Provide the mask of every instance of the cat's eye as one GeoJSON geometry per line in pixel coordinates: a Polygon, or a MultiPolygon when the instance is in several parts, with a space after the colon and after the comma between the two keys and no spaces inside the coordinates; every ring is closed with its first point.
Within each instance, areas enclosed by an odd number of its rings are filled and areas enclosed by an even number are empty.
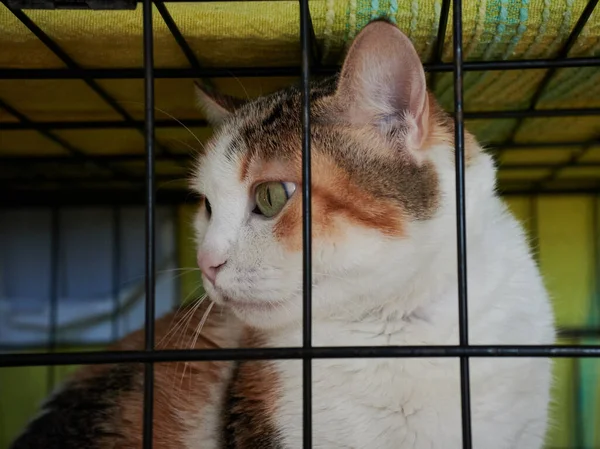
{"type": "Polygon", "coordinates": [[[263,215],[268,218],[275,216],[281,211],[295,190],[295,185],[294,183],[272,181],[259,184],[255,190],[255,197],[256,207],[254,211],[255,213],[263,215]]]}
{"type": "Polygon", "coordinates": [[[209,217],[210,215],[211,217],[212,211],[211,205],[210,203],[206,197],[204,199],[206,211],[209,217]]]}

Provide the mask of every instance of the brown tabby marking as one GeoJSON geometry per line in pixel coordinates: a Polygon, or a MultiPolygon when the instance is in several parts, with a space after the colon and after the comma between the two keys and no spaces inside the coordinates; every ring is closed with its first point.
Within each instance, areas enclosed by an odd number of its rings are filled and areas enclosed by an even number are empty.
{"type": "MultiPolygon", "coordinates": [[[[228,381],[231,369],[231,362],[193,362],[155,363],[154,415],[153,426],[153,447],[160,449],[169,449],[183,446],[186,434],[190,429],[190,424],[198,421],[204,407],[211,404],[211,392],[228,381]]],[[[157,349],[215,349],[221,347],[236,347],[237,342],[222,337],[218,331],[223,329],[224,323],[221,318],[221,311],[214,307],[195,343],[196,331],[208,305],[208,300],[190,317],[189,324],[185,317],[179,332],[164,338],[167,334],[185,314],[191,306],[185,307],[178,315],[170,314],[156,322],[157,349]],[[158,344],[163,337],[164,341],[158,344]]],[[[124,449],[141,447],[141,438],[143,427],[142,415],[143,405],[143,366],[140,366],[136,391],[127,394],[122,398],[121,419],[128,429],[130,446],[123,446],[124,449]]],[[[143,330],[135,333],[118,345],[117,349],[126,350],[143,349],[144,336],[143,330]]],[[[234,331],[228,335],[235,335],[234,331]]]]}
{"type": "MultiPolygon", "coordinates": [[[[406,150],[396,148],[370,125],[350,125],[332,120],[334,81],[330,80],[318,85],[312,96],[312,177],[313,237],[318,238],[341,238],[344,233],[343,219],[361,227],[379,230],[386,235],[402,236],[407,220],[431,218],[439,204],[438,178],[431,163],[420,163],[406,150]]],[[[301,95],[297,89],[292,88],[258,100],[258,105],[237,110],[239,119],[230,124],[230,133],[238,135],[243,144],[230,148],[230,152],[245,152],[241,157],[240,180],[254,186],[260,182],[275,180],[294,182],[297,186],[296,193],[275,225],[275,236],[290,250],[300,250],[302,241],[301,184],[301,131],[299,116],[301,95]]],[[[453,121],[437,105],[430,95],[429,125],[424,147],[453,143],[453,121]]],[[[469,158],[477,147],[467,135],[469,158]]]]}
{"type": "MultiPolygon", "coordinates": [[[[245,448],[282,449],[279,435],[273,419],[276,413],[276,405],[280,389],[279,380],[271,362],[263,361],[241,361],[237,366],[232,377],[232,382],[228,390],[224,407],[223,439],[225,449],[245,448]]],[[[249,330],[246,334],[243,347],[258,347],[265,345],[256,333],[249,330]]]]}
{"type": "MultiPolygon", "coordinates": [[[[114,364],[110,365],[91,365],[80,369],[63,388],[51,398],[44,408],[45,412],[30,424],[28,428],[14,443],[11,449],[26,449],[42,447],[68,449],[97,449],[102,448],[137,449],[142,448],[144,368],[142,364],[114,364]],[[57,429],[64,433],[56,435],[57,429]]],[[[154,412],[153,427],[153,448],[168,449],[184,447],[185,436],[198,427],[204,408],[211,405],[212,392],[225,387],[230,378],[232,362],[181,362],[155,364],[154,412]]],[[[227,311],[214,306],[196,342],[196,330],[208,304],[208,300],[187,320],[187,316],[179,324],[178,331],[166,337],[163,343],[156,345],[157,349],[212,349],[216,347],[229,348],[238,346],[240,333],[236,333],[235,321],[224,322],[232,319],[227,311]]],[[[164,337],[190,309],[192,305],[183,308],[179,313],[171,313],[156,321],[155,327],[157,342],[164,337]]],[[[144,346],[144,334],[142,330],[130,334],[109,350],[142,350],[144,346]]]]}

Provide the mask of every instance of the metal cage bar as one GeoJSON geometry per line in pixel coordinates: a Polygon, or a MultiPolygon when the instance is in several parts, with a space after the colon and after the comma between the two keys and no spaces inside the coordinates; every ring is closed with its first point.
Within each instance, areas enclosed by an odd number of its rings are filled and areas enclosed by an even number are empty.
{"type": "MultiPolygon", "coordinates": [[[[465,202],[464,120],[463,103],[462,18],[462,0],[453,0],[453,33],[454,75],[454,122],[456,186],[456,203],[458,282],[458,299],[459,339],[460,347],[467,348],[469,344],[468,321],[467,276],[467,260],[465,202]]],[[[461,412],[463,449],[471,449],[472,445],[471,430],[470,390],[470,382],[469,359],[465,356],[460,356],[460,365],[461,412]]]]}
{"type": "MultiPolygon", "coordinates": [[[[19,123],[28,128],[36,131],[43,136],[61,147],[74,158],[84,161],[88,161],[88,157],[85,152],[71,144],[48,129],[44,129],[38,126],[24,114],[13,107],[1,99],[0,100],[0,107],[19,120],[19,123]]],[[[128,173],[105,164],[101,163],[94,163],[100,170],[107,170],[111,172],[115,178],[123,180],[129,180],[128,173]]]]}
{"type": "MultiPolygon", "coordinates": [[[[592,14],[599,0],[589,0],[587,4],[565,43],[559,52],[556,59],[561,60],[567,59],[569,52],[573,47],[592,14]]],[[[534,112],[542,96],[556,72],[557,68],[550,68],[545,74],[535,91],[531,99],[527,112],[534,112]]],[[[523,124],[524,120],[529,115],[523,115],[517,122],[511,132],[507,140],[512,142],[523,124]]]]}
{"type": "Polygon", "coordinates": [[[116,341],[118,339],[120,332],[119,320],[120,298],[121,276],[121,257],[122,253],[121,248],[121,210],[118,205],[113,207],[112,214],[113,235],[112,246],[112,284],[113,306],[113,311],[111,319],[111,325],[112,341],[116,341]]]}
{"type": "MultiPolygon", "coordinates": [[[[600,338],[600,328],[567,328],[557,328],[557,339],[599,338],[600,338]]],[[[84,351],[91,348],[95,348],[102,349],[114,342],[108,339],[103,341],[96,341],[88,343],[84,343],[76,340],[61,340],[59,347],[66,347],[72,350],[84,351]]],[[[15,343],[13,344],[0,344],[0,351],[8,352],[9,351],[27,351],[39,349],[40,345],[27,343],[15,343]]],[[[173,307],[178,308],[181,303],[176,303],[173,307]]],[[[90,362],[91,365],[97,362],[90,362]]],[[[0,353],[0,358],[3,356],[0,353]]],[[[276,357],[272,357],[274,360],[276,357]]]]}
{"type": "MultiPolygon", "coordinates": [[[[0,68],[0,79],[82,79],[86,78],[101,79],[142,79],[144,74],[143,68],[87,68],[25,69],[0,68]]],[[[193,78],[272,77],[301,76],[301,68],[295,66],[291,67],[205,67],[200,69],[186,68],[155,68],[155,78],[189,79],[193,78]]],[[[463,66],[464,71],[518,70],[535,69],[596,67],[600,66],[600,59],[592,57],[563,59],[500,60],[496,61],[464,61],[463,66]]],[[[428,72],[453,72],[452,63],[424,63],[424,69],[428,72]]],[[[328,76],[337,73],[339,66],[319,66],[311,70],[314,76],[328,76]]]]}
{"type": "Polygon", "coordinates": [[[554,167],[552,171],[542,180],[538,184],[538,186],[542,186],[546,183],[550,182],[556,179],[557,177],[563,169],[571,167],[577,167],[582,166],[580,160],[592,150],[597,144],[589,143],[575,153],[565,162],[554,167]]]}
{"type": "Polygon", "coordinates": [[[95,352],[89,351],[66,353],[17,353],[3,354],[0,358],[0,367],[32,366],[82,364],[95,364],[200,361],[278,360],[330,359],[373,358],[431,358],[482,357],[542,357],[547,358],[600,357],[600,345],[471,345],[467,346],[453,345],[437,345],[433,346],[343,346],[327,347],[323,346],[276,348],[253,348],[186,350],[123,351],[113,351],[95,352]]]}
{"type": "MultiPolygon", "coordinates": [[[[309,350],[312,346],[312,220],[311,193],[311,142],[310,119],[310,64],[313,57],[311,42],[312,28],[308,0],[300,0],[300,36],[302,51],[302,111],[301,115],[302,129],[302,211],[303,219],[302,223],[303,247],[303,288],[302,347],[309,350]]],[[[303,388],[303,448],[308,449],[312,448],[312,358],[303,358],[302,384],[303,388]]]]}
{"type": "MultiPolygon", "coordinates": [[[[451,0],[443,0],[440,15],[436,40],[432,57],[432,64],[441,64],[443,55],[447,27],[448,23],[451,0]]],[[[436,73],[432,73],[430,78],[431,90],[434,91],[438,80],[438,77],[436,73]]]]}
{"type": "MultiPolygon", "coordinates": [[[[137,129],[145,123],[141,120],[125,121],[117,120],[95,121],[33,121],[29,120],[18,122],[0,122],[0,130],[62,130],[85,129],[137,129]]],[[[600,108],[566,108],[562,109],[549,109],[529,111],[525,110],[468,111],[464,111],[464,119],[470,119],[487,120],[520,118],[524,117],[531,118],[565,117],[574,116],[600,116],[600,108]]],[[[180,122],[189,127],[209,127],[207,121],[203,119],[185,119],[180,122]]],[[[177,128],[182,124],[167,120],[155,120],[155,128],[177,128]]],[[[508,140],[506,144],[520,145],[508,140]]]]}
{"type": "Polygon", "coordinates": [[[155,5],[164,22],[192,68],[197,70],[201,68],[200,64],[196,56],[179,29],[176,23],[173,19],[167,8],[162,0],[154,0],[155,5]]]}
{"type": "MultiPolygon", "coordinates": [[[[145,286],[146,290],[145,305],[145,352],[152,355],[154,349],[155,331],[154,327],[155,309],[155,171],[154,84],[153,27],[152,18],[152,0],[143,0],[143,36],[145,103],[145,129],[144,133],[146,150],[146,205],[145,226],[146,230],[145,241],[146,256],[145,271],[145,286]]],[[[153,441],[154,369],[152,359],[144,364],[144,399],[143,422],[143,449],[152,449],[153,441]]]]}
{"type": "MultiPolygon", "coordinates": [[[[56,56],[71,70],[81,71],[85,74],[78,78],[94,91],[98,96],[127,122],[136,122],[133,118],[108,92],[97,83],[94,78],[86,74],[87,70],[80,66],[49,36],[28,16],[21,10],[11,8],[5,3],[6,6],[17,19],[24,25],[56,56]]],[[[138,126],[134,126],[138,131],[143,134],[145,128],[138,126]]],[[[160,146],[161,151],[167,153],[171,152],[166,147],[160,146]]]]}
{"type": "MultiPolygon", "coordinates": [[[[60,229],[60,209],[56,207],[51,208],[50,237],[50,297],[49,328],[48,351],[50,354],[56,351],[57,344],[57,328],[59,301],[59,296],[60,238],[61,234],[60,229]]],[[[56,373],[55,366],[52,365],[47,367],[46,373],[47,375],[47,392],[50,393],[54,388],[56,377],[56,373]]]]}

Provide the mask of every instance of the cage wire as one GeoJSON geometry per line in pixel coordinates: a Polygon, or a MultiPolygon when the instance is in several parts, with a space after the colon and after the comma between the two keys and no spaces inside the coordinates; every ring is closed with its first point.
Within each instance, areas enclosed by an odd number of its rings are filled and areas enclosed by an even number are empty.
{"type": "MultiPolygon", "coordinates": [[[[358,347],[313,347],[311,335],[311,287],[312,281],[311,234],[310,77],[334,74],[338,68],[319,65],[320,55],[311,18],[308,0],[299,0],[301,59],[301,67],[264,67],[236,68],[202,67],[162,0],[141,0],[143,11],[143,41],[144,63],[142,69],[82,68],[22,10],[18,1],[1,0],[13,15],[65,64],[67,68],[37,69],[0,68],[0,79],[77,79],[82,81],[123,118],[119,121],[35,122],[0,98],[0,107],[15,117],[17,121],[0,123],[0,130],[33,130],[65,149],[71,155],[71,162],[61,158],[61,163],[85,163],[111,172],[113,179],[134,182],[142,181],[124,170],[115,168],[112,163],[138,160],[136,155],[91,156],[54,132],[66,129],[134,129],[143,135],[145,143],[145,314],[145,348],[140,351],[102,351],[56,352],[57,291],[59,239],[60,200],[51,196],[23,196],[2,198],[0,206],[35,204],[53,205],[51,225],[51,295],[50,336],[47,353],[0,353],[0,367],[53,366],[77,364],[144,363],[143,448],[151,449],[154,386],[153,367],[156,362],[188,361],[301,359],[303,363],[303,448],[312,448],[312,418],[311,361],[320,358],[441,357],[460,358],[462,440],[464,449],[472,448],[469,378],[469,357],[555,357],[578,358],[600,357],[600,346],[582,344],[585,339],[600,336],[600,330],[593,327],[560,330],[560,336],[576,339],[577,344],[542,346],[487,346],[469,344],[468,317],[465,201],[464,124],[465,119],[518,119],[505,142],[495,146],[499,152],[512,147],[527,148],[572,147],[580,149],[566,161],[558,164],[528,164],[514,168],[533,169],[550,166],[551,172],[524,193],[531,194],[563,191],[547,187],[563,169],[575,166],[600,166],[583,162],[582,157],[600,141],[516,143],[515,137],[527,117],[600,116],[600,108],[558,109],[538,109],[539,101],[559,68],[600,67],[600,57],[568,58],[570,52],[599,1],[589,0],[556,59],[481,61],[463,61],[462,24],[462,0],[452,1],[453,62],[444,64],[442,57],[450,13],[451,0],[443,0],[433,60],[423,65],[435,84],[437,73],[452,72],[454,80],[454,101],[456,188],[456,228],[457,232],[459,344],[446,346],[358,347]],[[169,160],[182,164],[185,156],[174,154],[155,140],[155,128],[173,126],[171,121],[155,120],[154,79],[159,78],[268,77],[300,75],[302,94],[302,120],[303,300],[303,340],[301,348],[271,348],[195,350],[154,350],[154,335],[156,270],[156,210],[157,198],[155,164],[156,160],[169,160]],[[468,112],[464,110],[463,81],[465,71],[518,70],[523,69],[548,69],[536,89],[527,109],[516,110],[468,112]],[[153,4],[189,63],[189,69],[154,68],[153,47],[153,4]],[[96,80],[143,78],[145,92],[144,121],[136,120],[96,80]]],[[[118,335],[120,239],[114,231],[113,288],[115,299],[112,329],[113,339],[118,335]]],[[[119,230],[120,210],[113,206],[113,229],[119,230]]],[[[204,120],[189,120],[182,122],[188,126],[207,125],[204,120]]],[[[537,199],[531,197],[532,218],[537,219],[537,199]]],[[[54,386],[54,369],[48,369],[48,389],[54,386]]],[[[598,187],[566,191],[597,194],[598,187]]],[[[15,166],[28,163],[27,158],[10,158],[15,166]]],[[[57,162],[52,156],[36,158],[41,162],[57,162]]],[[[70,199],[74,204],[84,202],[76,193],[70,199]]],[[[175,202],[181,199],[166,195],[159,199],[175,202]]],[[[577,374],[574,388],[580,392],[580,380],[577,374]]],[[[508,193],[518,194],[524,191],[516,190],[508,193]]],[[[598,214],[596,200],[594,216],[598,214]]]]}

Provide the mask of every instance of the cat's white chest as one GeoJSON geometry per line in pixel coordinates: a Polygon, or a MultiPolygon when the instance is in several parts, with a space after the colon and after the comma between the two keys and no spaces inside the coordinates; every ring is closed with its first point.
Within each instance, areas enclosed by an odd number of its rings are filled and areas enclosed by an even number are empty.
{"type": "MultiPolygon", "coordinates": [[[[462,448],[459,360],[452,358],[373,359],[313,360],[313,388],[312,420],[314,448],[393,449],[458,449],[462,448]]],[[[545,360],[493,360],[489,361],[471,360],[472,420],[475,449],[539,449],[543,436],[547,382],[545,360]],[[537,385],[525,383],[527,375],[540,380],[537,385]]],[[[286,449],[302,448],[302,361],[278,361],[277,365],[281,383],[281,395],[277,405],[276,420],[286,449]]],[[[402,336],[379,335],[369,337],[369,345],[407,345],[402,336]]],[[[364,336],[351,334],[344,337],[347,345],[365,345],[364,336]]]]}
{"type": "MultiPolygon", "coordinates": [[[[335,360],[313,360],[313,402],[312,406],[313,448],[411,448],[415,449],[438,448],[428,436],[428,427],[443,428],[460,426],[460,414],[455,413],[460,404],[446,386],[453,383],[458,386],[458,362],[448,359],[429,360],[417,359],[337,359],[335,360]]],[[[282,430],[286,448],[300,448],[302,439],[302,361],[278,362],[283,388],[276,421],[282,430]]],[[[391,345],[389,337],[382,336],[373,340],[373,345],[391,345]]],[[[447,444],[443,449],[450,449],[459,445],[447,444]]],[[[447,443],[452,436],[448,434],[445,439],[447,443]]]]}

